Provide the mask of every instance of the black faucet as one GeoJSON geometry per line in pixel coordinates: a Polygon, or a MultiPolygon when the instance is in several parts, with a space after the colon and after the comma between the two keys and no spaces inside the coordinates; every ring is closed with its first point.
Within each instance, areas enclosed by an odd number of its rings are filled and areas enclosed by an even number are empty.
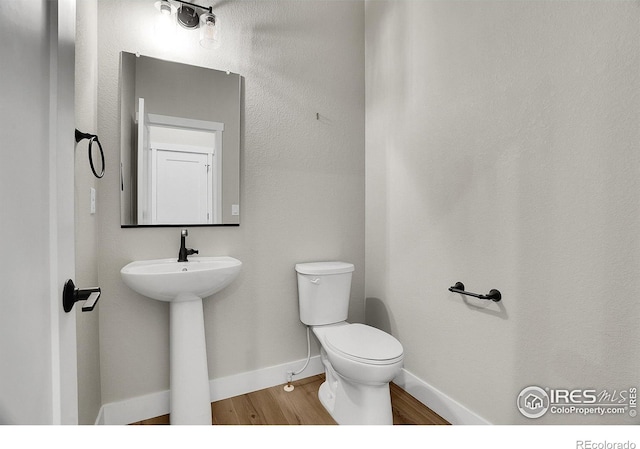
{"type": "Polygon", "coordinates": [[[181,234],[181,244],[178,258],[178,262],[188,262],[187,256],[190,255],[199,253],[198,250],[191,249],[185,248],[185,239],[188,234],[187,229],[182,229],[181,234]]]}

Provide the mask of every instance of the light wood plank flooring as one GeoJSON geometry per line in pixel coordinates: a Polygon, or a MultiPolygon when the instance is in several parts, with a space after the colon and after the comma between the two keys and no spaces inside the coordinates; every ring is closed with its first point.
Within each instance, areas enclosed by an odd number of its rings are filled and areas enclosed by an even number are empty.
{"type": "MultiPolygon", "coordinates": [[[[323,374],[293,382],[295,389],[291,392],[285,392],[282,385],[211,403],[214,425],[329,425],[336,424],[320,402],[317,395],[320,384],[325,380],[323,374]]],[[[391,395],[394,425],[430,425],[449,424],[448,422],[396,385],[391,382],[391,395]]],[[[169,414],[135,423],[137,425],[146,425],[169,424],[169,414]]]]}

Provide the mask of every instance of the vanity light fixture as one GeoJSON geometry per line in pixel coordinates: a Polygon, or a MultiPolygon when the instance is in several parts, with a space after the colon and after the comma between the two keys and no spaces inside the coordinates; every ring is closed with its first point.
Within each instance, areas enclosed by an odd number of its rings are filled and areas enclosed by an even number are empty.
{"type": "Polygon", "coordinates": [[[212,6],[206,7],[180,0],[160,0],[155,2],[155,6],[161,13],[169,18],[174,24],[176,20],[183,28],[191,30],[200,28],[200,43],[203,48],[217,48],[219,44],[218,35],[218,26],[216,16],[212,13],[212,6]],[[197,10],[198,8],[206,11],[199,14],[197,10]],[[173,3],[179,3],[178,7],[173,3]]]}
{"type": "Polygon", "coordinates": [[[171,16],[176,13],[177,9],[176,6],[171,3],[167,0],[160,0],[156,2],[155,2],[154,6],[159,10],[162,15],[166,16],[171,16]]]}
{"type": "Polygon", "coordinates": [[[220,42],[218,38],[218,32],[217,19],[215,15],[211,12],[207,12],[200,15],[200,45],[205,48],[218,48],[220,42]]]}
{"type": "Polygon", "coordinates": [[[155,7],[160,13],[155,22],[155,33],[156,37],[161,39],[164,41],[170,41],[175,36],[175,14],[178,8],[167,0],[155,1],[155,7]]]}

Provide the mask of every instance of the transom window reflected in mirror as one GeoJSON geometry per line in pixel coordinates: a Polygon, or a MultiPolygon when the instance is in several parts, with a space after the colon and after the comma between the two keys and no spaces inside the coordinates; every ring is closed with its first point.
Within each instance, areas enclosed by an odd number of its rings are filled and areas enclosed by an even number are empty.
{"type": "Polygon", "coordinates": [[[238,225],[240,209],[239,200],[240,106],[241,79],[239,75],[221,71],[183,64],[122,52],[120,73],[121,151],[121,223],[123,227],[146,226],[221,225],[238,225]]]}

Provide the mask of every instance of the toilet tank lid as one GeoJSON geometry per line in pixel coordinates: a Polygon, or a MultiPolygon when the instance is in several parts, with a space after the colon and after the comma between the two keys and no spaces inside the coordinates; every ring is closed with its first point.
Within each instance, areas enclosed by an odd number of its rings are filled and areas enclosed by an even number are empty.
{"type": "Polygon", "coordinates": [[[350,273],[354,271],[354,265],[350,263],[335,261],[328,262],[321,262],[301,263],[295,264],[295,269],[299,274],[314,275],[341,274],[346,273],[350,273]]]}

